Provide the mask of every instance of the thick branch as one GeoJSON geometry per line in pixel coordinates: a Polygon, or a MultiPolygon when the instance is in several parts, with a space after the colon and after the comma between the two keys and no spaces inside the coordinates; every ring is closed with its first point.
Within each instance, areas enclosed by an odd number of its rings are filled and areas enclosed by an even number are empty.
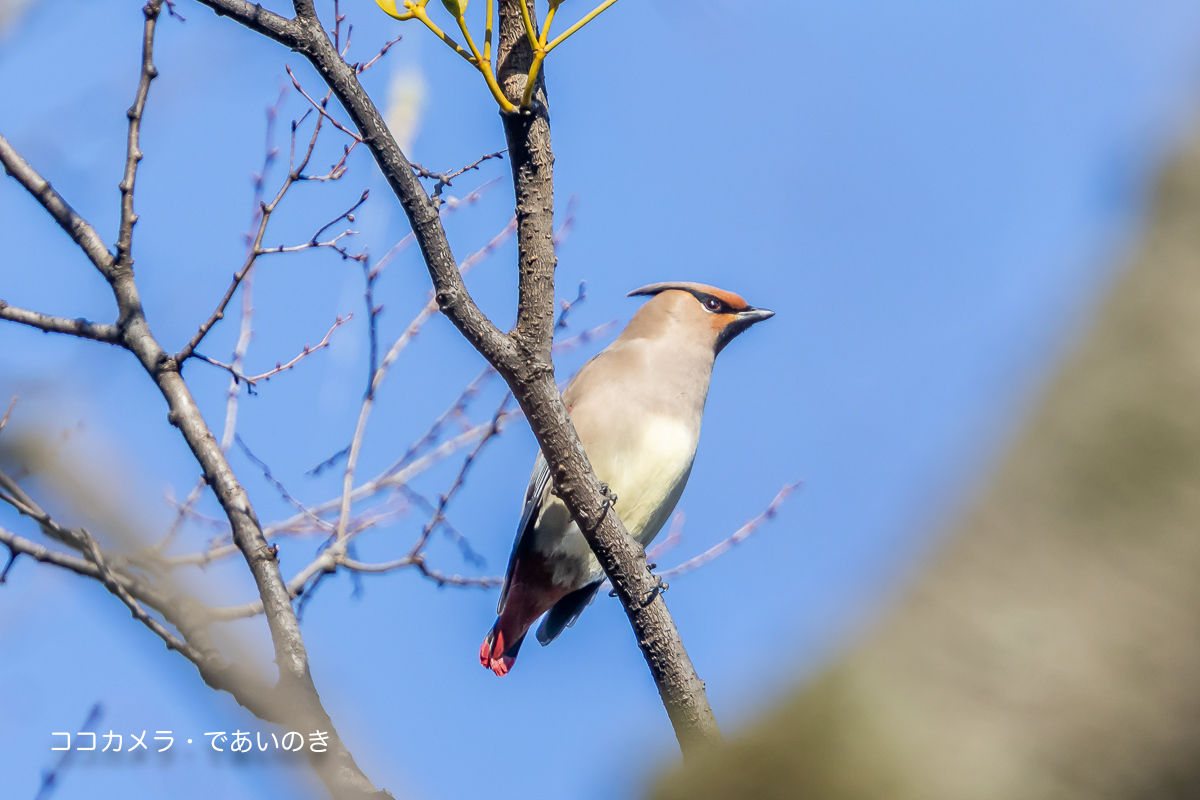
{"type": "Polygon", "coordinates": [[[288,19],[265,9],[261,5],[249,3],[244,0],[199,0],[220,16],[228,16],[248,28],[295,50],[303,32],[295,20],[288,19]]]}
{"type": "Polygon", "coordinates": [[[73,319],[53,316],[12,306],[0,299],[0,318],[30,326],[46,332],[61,333],[111,344],[119,344],[119,329],[114,325],[93,323],[81,318],[73,319]]]}
{"type": "MultiPolygon", "coordinates": [[[[513,337],[526,357],[549,362],[554,318],[554,273],[557,262],[554,246],[553,213],[553,162],[547,98],[543,78],[539,72],[536,82],[533,105],[527,110],[502,115],[513,175],[518,229],[518,262],[519,292],[517,324],[513,337]]],[[[520,106],[533,56],[521,11],[522,0],[501,0],[499,7],[498,76],[500,86],[510,101],[520,106]]],[[[531,20],[536,19],[531,0],[527,8],[531,20]]]]}
{"type": "Polygon", "coordinates": [[[72,239],[101,273],[107,277],[112,272],[113,258],[93,227],[82,218],[43,177],[26,162],[4,137],[0,134],[0,161],[7,174],[15,178],[50,214],[59,225],[72,239]]]}

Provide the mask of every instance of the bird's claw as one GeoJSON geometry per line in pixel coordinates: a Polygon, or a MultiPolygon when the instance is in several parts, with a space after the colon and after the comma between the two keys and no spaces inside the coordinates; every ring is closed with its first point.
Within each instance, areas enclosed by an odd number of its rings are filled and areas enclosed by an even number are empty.
{"type": "MultiPolygon", "coordinates": [[[[669,589],[669,583],[665,581],[658,575],[654,575],[655,581],[655,586],[645,593],[643,600],[643,605],[649,605],[655,598],[664,593],[669,589]]],[[[652,564],[647,566],[651,569],[658,565],[652,564]]]]}
{"type": "Polygon", "coordinates": [[[606,517],[609,511],[614,508],[617,500],[617,495],[610,490],[609,486],[605,483],[601,483],[599,487],[603,497],[600,512],[597,517],[597,526],[606,517]]]}

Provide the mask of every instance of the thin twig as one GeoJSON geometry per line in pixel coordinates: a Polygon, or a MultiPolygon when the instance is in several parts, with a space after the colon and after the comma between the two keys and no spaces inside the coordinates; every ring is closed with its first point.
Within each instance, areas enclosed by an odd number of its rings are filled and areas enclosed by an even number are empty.
{"type": "Polygon", "coordinates": [[[776,516],[780,507],[790,494],[800,487],[803,482],[796,482],[784,486],[775,496],[765,510],[742,526],[730,536],[698,555],[660,574],[660,578],[667,578],[687,573],[705,565],[747,539],[765,524],[776,516]]]}
{"type": "Polygon", "coordinates": [[[119,271],[132,268],[132,246],[133,228],[139,218],[134,209],[134,192],[137,168],[144,155],[139,142],[141,123],[151,82],[157,77],[158,71],[153,62],[153,47],[156,22],[162,8],[162,0],[151,0],[142,8],[145,19],[143,34],[141,74],[134,102],[127,112],[129,121],[124,175],[120,184],[121,200],[121,213],[116,249],[116,264],[119,271]]]}
{"type": "Polygon", "coordinates": [[[419,177],[430,179],[436,179],[436,183],[430,194],[431,199],[435,206],[440,204],[440,198],[443,189],[450,186],[453,180],[468,171],[478,170],[483,162],[491,159],[502,158],[507,148],[482,156],[475,161],[456,170],[446,173],[438,173],[430,171],[416,162],[410,162],[410,166],[419,177]]]}
{"type": "Polygon", "coordinates": [[[324,118],[328,120],[336,128],[349,136],[357,142],[362,142],[363,140],[361,136],[348,128],[338,121],[327,112],[326,107],[329,96],[328,94],[323,102],[318,102],[306,92],[301,86],[298,80],[290,68],[290,65],[285,65],[285,70],[291,79],[294,86],[309,102],[316,111],[324,118]]]}
{"type": "Polygon", "coordinates": [[[174,357],[175,363],[182,365],[192,354],[215,324],[224,317],[225,310],[233,296],[262,253],[262,241],[273,213],[288,191],[299,178],[312,156],[321,128],[321,117],[316,123],[306,151],[297,165],[294,160],[294,138],[298,123],[292,124],[293,153],[287,177],[275,196],[270,203],[259,202],[260,211],[258,228],[249,246],[246,258],[241,268],[236,272],[215,310],[200,326],[197,332],[189,341],[174,357]]]}
{"type": "Polygon", "coordinates": [[[0,416],[0,432],[2,432],[7,424],[18,400],[18,396],[14,395],[11,399],[9,404],[5,412],[1,418],[0,416]]]}
{"type": "MultiPolygon", "coordinates": [[[[66,749],[52,768],[43,773],[42,780],[34,800],[47,800],[52,794],[72,760],[78,749],[66,749]]],[[[103,715],[103,705],[98,702],[91,707],[80,729],[84,731],[90,731],[98,724],[103,715]]]]}
{"type": "Polygon", "coordinates": [[[464,484],[468,472],[490,440],[501,432],[500,423],[512,398],[511,393],[506,393],[493,415],[489,426],[474,448],[464,460],[451,485],[447,491],[440,495],[437,507],[409,552],[409,557],[417,557],[425,547],[431,534],[443,521],[446,509],[456,493],[464,484]]]}
{"type": "Polygon", "coordinates": [[[562,222],[554,235],[553,243],[556,250],[567,240],[574,228],[578,204],[578,195],[572,194],[569,198],[562,222]]]}
{"type": "Polygon", "coordinates": [[[369,69],[387,53],[389,49],[401,40],[403,36],[398,36],[385,43],[377,54],[364,64],[356,65],[355,70],[357,74],[361,74],[369,69]]]}
{"type": "Polygon", "coordinates": [[[313,521],[314,525],[332,530],[332,525],[314,514],[300,501],[289,492],[280,480],[275,477],[267,464],[256,456],[239,436],[235,434],[235,441],[246,457],[262,472],[264,476],[293,508],[313,521]]]}
{"type": "Polygon", "coordinates": [[[567,328],[569,314],[572,310],[586,299],[586,281],[580,281],[576,297],[572,300],[560,300],[560,314],[554,326],[555,332],[567,328]]]}
{"type": "MultiPolygon", "coordinates": [[[[439,210],[439,218],[444,219],[451,213],[459,208],[473,205],[479,202],[486,191],[499,182],[500,178],[494,178],[480,185],[461,199],[450,196],[443,197],[443,202],[439,210]]],[[[398,254],[406,249],[416,240],[415,233],[410,231],[386,252],[376,263],[374,272],[377,276],[398,254]]]]}
{"type": "Polygon", "coordinates": [[[314,248],[327,248],[332,249],[339,253],[344,260],[366,261],[366,254],[352,254],[345,248],[338,245],[339,241],[348,236],[357,235],[357,231],[347,230],[327,241],[320,241],[319,237],[328,229],[343,219],[353,223],[355,219],[354,212],[365,203],[369,196],[369,189],[365,189],[359,198],[349,209],[321,227],[311,238],[308,242],[293,246],[280,246],[260,249],[260,254],[271,254],[292,253],[314,248]]]}
{"type": "Polygon", "coordinates": [[[292,369],[302,360],[314,353],[329,346],[332,333],[339,327],[354,317],[352,312],[345,317],[338,315],[335,322],[322,339],[315,346],[306,344],[301,352],[286,363],[278,362],[275,367],[263,373],[251,376],[246,375],[241,372],[238,364],[231,364],[218,361],[197,352],[193,353],[194,357],[207,363],[225,370],[230,373],[235,383],[243,383],[247,385],[253,395],[253,389],[259,382],[266,381],[278,374],[292,369]]]}

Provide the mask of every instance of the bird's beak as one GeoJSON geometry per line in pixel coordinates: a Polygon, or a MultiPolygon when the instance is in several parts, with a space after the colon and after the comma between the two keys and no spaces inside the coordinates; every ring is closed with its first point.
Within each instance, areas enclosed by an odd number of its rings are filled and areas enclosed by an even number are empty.
{"type": "Polygon", "coordinates": [[[756,323],[771,318],[776,313],[770,310],[751,307],[738,312],[737,316],[742,325],[743,330],[747,327],[756,323]]]}
{"type": "Polygon", "coordinates": [[[749,307],[736,313],[734,319],[724,326],[718,335],[715,344],[715,352],[718,353],[736,336],[758,322],[768,319],[774,315],[774,311],[749,307]]]}

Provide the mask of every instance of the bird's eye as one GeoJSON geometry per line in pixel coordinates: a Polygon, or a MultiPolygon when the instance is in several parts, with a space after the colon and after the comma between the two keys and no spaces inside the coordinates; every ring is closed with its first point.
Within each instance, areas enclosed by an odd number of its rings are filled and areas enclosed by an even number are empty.
{"type": "Polygon", "coordinates": [[[718,311],[722,309],[723,304],[718,300],[714,298],[709,298],[705,303],[705,307],[711,311],[718,311]]]}

